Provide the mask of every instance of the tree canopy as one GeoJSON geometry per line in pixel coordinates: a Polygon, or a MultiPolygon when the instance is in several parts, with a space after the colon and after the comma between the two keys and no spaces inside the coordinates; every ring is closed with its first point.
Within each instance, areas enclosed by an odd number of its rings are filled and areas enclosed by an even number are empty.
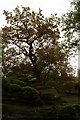
{"type": "Polygon", "coordinates": [[[36,52],[35,52],[39,47],[39,49],[43,47],[42,46],[46,47],[50,45],[51,46],[54,44],[52,43],[57,44],[57,41],[59,37],[59,30],[57,26],[58,26],[58,24],[55,19],[53,23],[54,16],[50,17],[52,18],[47,18],[45,19],[41,12],[40,8],[39,11],[39,13],[36,13],[32,11],[32,13],[31,14],[30,9],[29,7],[23,8],[25,7],[22,7],[22,11],[21,12],[18,6],[16,9],[15,7],[14,14],[10,13],[12,12],[8,12],[4,11],[4,13],[6,17],[7,22],[9,25],[10,26],[5,26],[3,29],[3,36],[2,34],[3,40],[6,44],[7,45],[12,47],[9,48],[9,51],[10,49],[13,57],[16,53],[16,56],[18,53],[18,56],[23,54],[24,56],[28,57],[32,64],[34,64],[36,60],[36,52]],[[16,47],[17,51],[15,51],[15,49],[16,47]],[[14,46],[10,46],[12,45],[14,45],[14,46]],[[45,46],[44,44],[45,41],[45,46]],[[47,43],[48,41],[48,45],[47,43]],[[33,49],[34,48],[36,49],[33,49]]]}
{"type": "MultiPolygon", "coordinates": [[[[51,15],[51,17],[45,18],[42,13],[42,11],[40,8],[38,13],[33,11],[31,12],[29,7],[16,7],[14,11],[13,12],[5,11],[4,9],[4,14],[6,18],[7,24],[7,26],[4,26],[2,29],[3,50],[3,71],[5,75],[9,74],[12,72],[13,72],[15,76],[17,73],[17,76],[24,75],[26,79],[29,79],[34,78],[44,83],[48,82],[50,80],[56,80],[61,79],[64,84],[65,79],[64,81],[62,78],[62,77],[67,79],[67,75],[68,76],[71,74],[72,70],[68,62],[68,57],[66,51],[62,46],[60,42],[60,29],[59,31],[60,19],[55,15],[51,15]]],[[[61,82],[60,80],[59,83],[61,82]]]]}

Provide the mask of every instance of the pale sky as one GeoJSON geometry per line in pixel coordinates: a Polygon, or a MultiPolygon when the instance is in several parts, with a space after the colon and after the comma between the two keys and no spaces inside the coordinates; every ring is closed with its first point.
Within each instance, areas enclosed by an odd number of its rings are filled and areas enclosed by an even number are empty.
{"type": "MultiPolygon", "coordinates": [[[[6,24],[5,19],[5,18],[2,13],[3,13],[3,10],[14,11],[12,10],[16,8],[15,7],[19,6],[23,5],[21,6],[26,6],[32,8],[30,9],[35,11],[35,12],[39,10],[39,8],[42,10],[44,15],[48,17],[51,15],[49,14],[53,14],[57,13],[58,15],[59,16],[60,16],[65,13],[69,11],[70,9],[70,1],[72,0],[2,0],[0,4],[0,19],[1,17],[0,22],[0,27],[6,24]]],[[[79,63],[75,62],[78,60],[72,59],[71,62],[72,66],[74,63],[75,70],[77,68],[77,64],[79,63]]]]}
{"type": "Polygon", "coordinates": [[[58,13],[59,16],[62,15],[62,14],[67,12],[70,8],[70,0],[2,0],[0,4],[0,18],[1,16],[0,22],[0,26],[4,25],[5,23],[5,19],[4,21],[5,18],[2,14],[4,9],[5,10],[11,11],[17,6],[22,6],[20,5],[25,6],[32,8],[31,9],[31,10],[38,11],[39,7],[40,8],[43,10],[43,14],[46,16],[50,16],[51,12],[52,14],[57,13],[58,13]]]}

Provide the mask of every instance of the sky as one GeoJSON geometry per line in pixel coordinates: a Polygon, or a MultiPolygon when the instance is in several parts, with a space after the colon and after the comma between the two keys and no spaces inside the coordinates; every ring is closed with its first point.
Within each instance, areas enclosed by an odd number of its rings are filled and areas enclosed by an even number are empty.
{"type": "MultiPolygon", "coordinates": [[[[15,8],[15,7],[23,5],[21,6],[25,6],[30,7],[30,9],[35,11],[35,12],[39,10],[39,7],[43,12],[41,13],[43,13],[45,17],[49,17],[51,13],[52,14],[53,14],[57,13],[59,17],[60,16],[63,14],[68,12],[71,8],[70,9],[70,4],[71,0],[2,0],[0,4],[0,27],[1,27],[6,24],[5,18],[2,13],[3,13],[3,10],[10,11],[10,12],[14,10],[15,8]]],[[[77,57],[76,60],[73,58],[72,57],[71,62],[72,66],[74,63],[74,67],[75,69],[77,68],[77,64],[79,64],[75,61],[77,61],[77,57]]]]}
{"type": "Polygon", "coordinates": [[[0,26],[4,25],[5,23],[5,17],[2,15],[3,11],[4,10],[13,11],[13,9],[17,6],[22,6],[20,5],[25,6],[29,7],[28,6],[32,9],[30,10],[38,11],[40,7],[41,10],[43,10],[43,14],[46,16],[50,16],[51,12],[52,14],[57,13],[58,13],[59,16],[63,14],[64,13],[65,13],[69,10],[70,6],[70,0],[2,0],[0,4],[0,18],[1,16],[0,22],[0,26]]]}

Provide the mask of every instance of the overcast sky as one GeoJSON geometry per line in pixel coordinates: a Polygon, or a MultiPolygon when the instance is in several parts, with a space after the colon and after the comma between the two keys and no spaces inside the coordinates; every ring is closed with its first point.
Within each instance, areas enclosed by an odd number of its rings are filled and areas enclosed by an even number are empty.
{"type": "Polygon", "coordinates": [[[70,8],[70,0],[2,0],[0,4],[0,19],[1,17],[0,22],[0,26],[4,25],[5,24],[5,20],[3,19],[5,19],[3,15],[2,16],[3,10],[13,11],[12,10],[17,6],[22,6],[20,5],[26,6],[28,6],[32,9],[30,10],[38,11],[39,7],[40,8],[43,10],[43,14],[46,16],[50,16],[51,12],[52,14],[57,13],[58,13],[59,16],[62,15],[62,14],[67,12],[70,8]]]}

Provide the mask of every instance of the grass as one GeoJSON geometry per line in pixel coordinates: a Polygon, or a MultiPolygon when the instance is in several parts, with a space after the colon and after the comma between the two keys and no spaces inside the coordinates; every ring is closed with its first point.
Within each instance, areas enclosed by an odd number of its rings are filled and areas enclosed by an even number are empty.
{"type": "Polygon", "coordinates": [[[73,104],[79,104],[80,102],[80,97],[76,95],[68,95],[61,97],[66,101],[68,102],[66,103],[73,104]]]}
{"type": "MultiPolygon", "coordinates": [[[[12,103],[14,102],[10,103],[9,102],[9,101],[5,103],[3,103],[3,117],[4,119],[3,120],[6,118],[9,120],[21,120],[19,119],[23,120],[24,118],[24,120],[28,119],[26,120],[31,119],[31,120],[38,119],[39,117],[40,120],[45,119],[48,119],[47,116],[48,118],[48,115],[50,120],[50,117],[55,117],[53,116],[54,112],[53,114],[53,109],[51,109],[55,107],[52,105],[47,105],[39,106],[35,106],[31,107],[33,106],[29,106],[19,103],[12,103]]],[[[66,95],[68,96],[65,96],[62,98],[66,101],[68,101],[62,105],[77,104],[78,102],[78,96],[70,95],[66,95]]]]}
{"type": "Polygon", "coordinates": [[[47,114],[51,109],[52,107],[51,106],[47,106],[35,107],[31,107],[19,104],[20,105],[12,104],[3,104],[4,114],[3,113],[3,118],[8,118],[9,119],[10,118],[11,120],[11,117],[15,119],[13,120],[15,120],[16,117],[16,120],[19,119],[32,119],[33,120],[35,118],[36,119],[40,118],[44,118],[45,117],[46,119],[47,114]]]}
{"type": "MultiPolygon", "coordinates": [[[[80,101],[80,97],[76,95],[65,95],[63,96],[62,97],[63,103],[59,103],[59,100],[55,102],[57,103],[55,105],[51,103],[50,104],[46,104],[48,103],[48,100],[49,98],[44,99],[45,104],[41,106],[30,106],[26,105],[23,103],[16,102],[12,101],[11,102],[8,97],[7,102],[5,98],[5,101],[4,101],[2,106],[3,108],[3,119],[1,120],[52,120],[50,119],[55,120],[54,118],[55,114],[54,112],[56,108],[56,107],[63,106],[71,104],[78,104],[80,101]],[[65,101],[67,102],[64,102],[65,101]]],[[[52,87],[52,89],[48,88],[43,89],[41,88],[43,87],[39,88],[39,92],[44,96],[45,95],[53,95],[54,98],[54,94],[55,95],[59,97],[58,93],[56,93],[52,87]]],[[[6,95],[5,97],[7,98],[6,95]]]]}

